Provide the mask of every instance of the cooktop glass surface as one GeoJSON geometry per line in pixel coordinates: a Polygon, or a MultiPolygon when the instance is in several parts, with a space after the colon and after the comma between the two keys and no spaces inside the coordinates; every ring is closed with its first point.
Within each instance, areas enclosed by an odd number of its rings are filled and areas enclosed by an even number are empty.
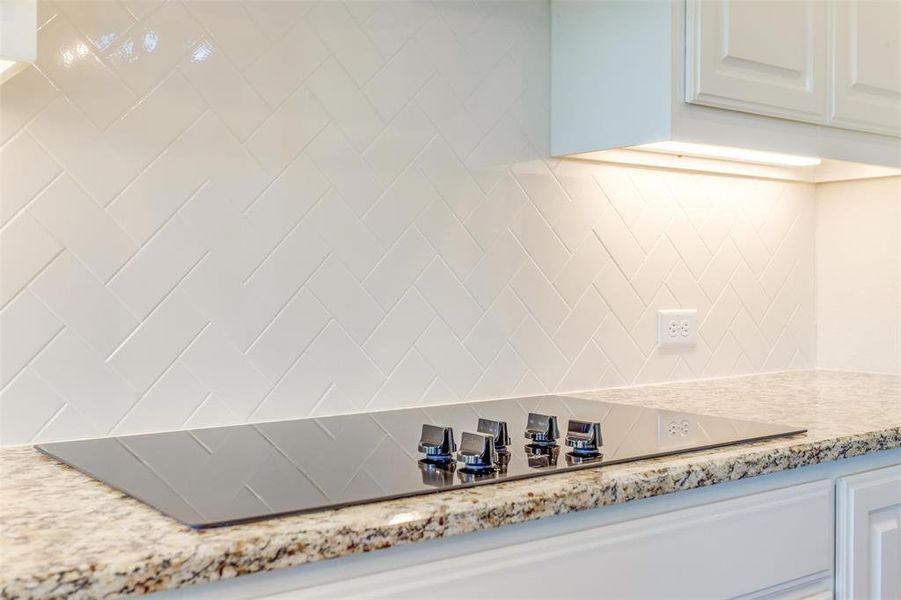
{"type": "Polygon", "coordinates": [[[804,432],[804,429],[741,420],[659,410],[563,396],[542,396],[223,427],[42,444],[36,448],[194,528],[236,523],[278,515],[314,511],[367,502],[513,480],[804,432]],[[495,470],[476,472],[453,460],[443,463],[424,460],[419,445],[424,423],[452,429],[458,447],[463,432],[476,432],[480,418],[506,422],[510,441],[495,470]],[[564,441],[570,419],[600,423],[603,441],[596,456],[575,455],[564,441]],[[557,416],[560,432],[558,445],[537,447],[524,437],[529,412],[557,416]]]}

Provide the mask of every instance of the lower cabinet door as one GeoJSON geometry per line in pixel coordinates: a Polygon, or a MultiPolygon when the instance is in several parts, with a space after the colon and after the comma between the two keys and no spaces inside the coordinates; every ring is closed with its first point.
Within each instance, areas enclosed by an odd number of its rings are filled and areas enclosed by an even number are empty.
{"type": "Polygon", "coordinates": [[[901,597],[901,465],[874,470],[838,479],[836,510],[836,596],[840,599],[866,600],[870,599],[897,600],[901,597]]]}
{"type": "Polygon", "coordinates": [[[830,598],[832,590],[833,540],[833,508],[832,481],[823,480],[568,533],[549,536],[545,530],[541,538],[484,551],[475,548],[466,554],[269,597],[273,599],[302,598],[382,598],[501,599],[608,598],[615,599],[650,598],[667,600],[746,597],[757,598],[830,598]]]}

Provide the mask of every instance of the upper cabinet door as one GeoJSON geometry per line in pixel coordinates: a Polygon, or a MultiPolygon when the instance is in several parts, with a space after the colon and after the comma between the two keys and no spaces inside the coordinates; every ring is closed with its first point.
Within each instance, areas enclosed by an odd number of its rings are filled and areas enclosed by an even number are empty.
{"type": "Polygon", "coordinates": [[[824,123],[827,117],[826,68],[826,3],[819,0],[688,0],[686,18],[686,102],[694,103],[807,122],[824,123]]]}
{"type": "Polygon", "coordinates": [[[901,27],[901,3],[896,0],[843,0],[831,3],[831,43],[834,85],[831,101],[831,122],[834,126],[897,136],[901,136],[901,27]]]}

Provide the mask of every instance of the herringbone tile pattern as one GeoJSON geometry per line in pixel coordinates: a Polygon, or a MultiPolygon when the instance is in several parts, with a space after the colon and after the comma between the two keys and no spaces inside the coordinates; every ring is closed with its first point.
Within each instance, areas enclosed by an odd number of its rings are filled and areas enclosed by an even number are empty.
{"type": "Polygon", "coordinates": [[[815,344],[813,300],[813,189],[810,185],[635,169],[548,159],[548,6],[546,2],[358,2],[125,0],[101,2],[41,2],[38,63],[0,87],[2,184],[0,286],[0,433],[4,444],[290,417],[812,366],[815,344]],[[654,350],[656,309],[697,307],[701,323],[697,349],[671,355],[654,350]]]}

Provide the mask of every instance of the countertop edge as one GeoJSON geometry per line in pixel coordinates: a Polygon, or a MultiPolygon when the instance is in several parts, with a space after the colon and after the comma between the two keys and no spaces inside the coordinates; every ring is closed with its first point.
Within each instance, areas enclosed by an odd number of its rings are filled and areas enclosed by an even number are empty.
{"type": "Polygon", "coordinates": [[[901,426],[812,441],[802,439],[782,446],[751,446],[722,448],[719,452],[703,451],[668,458],[664,467],[645,461],[621,465],[613,476],[603,468],[585,470],[543,478],[495,484],[489,496],[480,487],[442,493],[442,501],[424,511],[406,499],[370,504],[369,508],[410,503],[411,514],[426,513],[401,523],[373,526],[354,521],[355,506],[328,512],[319,526],[247,538],[233,542],[205,546],[199,542],[191,552],[148,554],[143,562],[91,564],[6,579],[0,576],[0,597],[59,596],[88,593],[97,598],[166,590],[300,565],[430,539],[446,537],[687,490],[844,459],[901,447],[901,426]]]}

